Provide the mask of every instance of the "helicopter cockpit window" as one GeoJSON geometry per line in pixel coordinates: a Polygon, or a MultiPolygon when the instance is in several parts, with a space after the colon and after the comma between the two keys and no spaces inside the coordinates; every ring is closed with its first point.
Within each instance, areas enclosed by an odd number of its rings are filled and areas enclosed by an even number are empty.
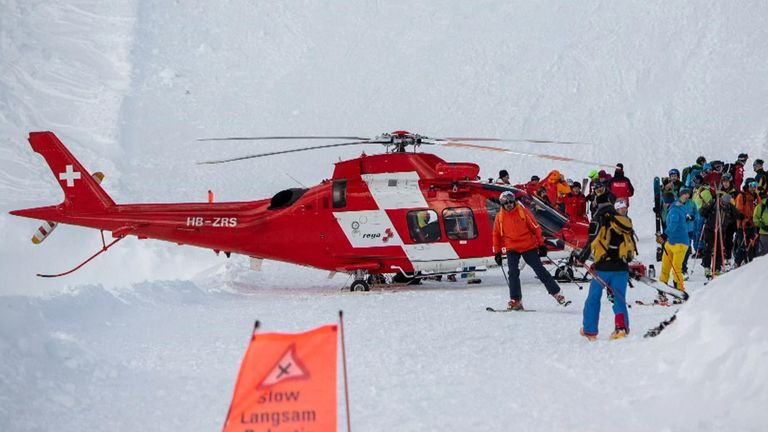
{"type": "Polygon", "coordinates": [[[436,242],[440,240],[441,236],[437,213],[432,210],[420,210],[416,211],[412,211],[407,214],[407,219],[410,235],[413,242],[418,243],[436,242]]]}
{"type": "Polygon", "coordinates": [[[443,217],[446,233],[449,239],[456,240],[469,240],[477,237],[477,231],[474,216],[472,210],[466,207],[460,207],[458,208],[450,208],[443,210],[443,217]]]}
{"type": "Polygon", "coordinates": [[[337,180],[333,182],[332,191],[332,198],[333,208],[342,208],[346,207],[346,196],[347,180],[337,180]]]}

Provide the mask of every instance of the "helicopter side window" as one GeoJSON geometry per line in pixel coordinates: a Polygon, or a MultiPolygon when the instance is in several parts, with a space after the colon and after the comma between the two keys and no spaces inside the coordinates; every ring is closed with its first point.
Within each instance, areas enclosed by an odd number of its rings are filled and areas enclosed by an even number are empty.
{"type": "Polygon", "coordinates": [[[472,210],[466,207],[460,207],[458,208],[448,208],[443,211],[443,218],[447,235],[449,239],[456,240],[469,240],[477,237],[477,231],[474,216],[472,210]]]}
{"type": "Polygon", "coordinates": [[[486,200],[486,205],[487,213],[490,219],[491,227],[494,224],[496,216],[500,210],[501,206],[499,200],[495,198],[490,198],[486,200]]]}
{"type": "Polygon", "coordinates": [[[346,207],[346,198],[347,180],[337,180],[333,182],[332,191],[332,198],[333,208],[342,208],[346,207]]]}
{"type": "Polygon", "coordinates": [[[415,211],[410,211],[407,215],[407,219],[410,235],[413,242],[418,243],[436,242],[440,240],[441,236],[437,213],[432,210],[419,210],[415,211]]]}

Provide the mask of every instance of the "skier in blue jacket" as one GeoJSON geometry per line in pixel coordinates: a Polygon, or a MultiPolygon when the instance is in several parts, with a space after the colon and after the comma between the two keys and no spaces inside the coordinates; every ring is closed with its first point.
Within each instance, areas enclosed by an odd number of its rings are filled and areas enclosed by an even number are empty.
{"type": "MultiPolygon", "coordinates": [[[[673,274],[675,285],[679,290],[684,290],[684,283],[682,270],[683,262],[690,244],[690,240],[688,222],[693,221],[693,216],[688,214],[685,207],[690,195],[690,190],[686,188],[680,190],[680,197],[669,208],[666,220],[666,231],[658,237],[664,250],[662,261],[662,268],[660,281],[666,284],[669,280],[671,270],[673,274]]],[[[660,292],[659,297],[660,302],[666,300],[660,292]]]]}

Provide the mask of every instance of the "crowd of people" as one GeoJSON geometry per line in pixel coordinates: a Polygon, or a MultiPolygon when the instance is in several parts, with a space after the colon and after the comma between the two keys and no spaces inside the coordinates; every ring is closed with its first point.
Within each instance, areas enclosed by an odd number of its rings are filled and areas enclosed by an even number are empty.
{"type": "MultiPolygon", "coordinates": [[[[734,163],[710,162],[703,156],[681,171],[676,168],[669,169],[667,177],[657,179],[654,186],[655,198],[654,211],[657,218],[657,259],[662,262],[660,281],[666,285],[672,277],[674,287],[684,292],[689,273],[688,262],[691,256],[700,260],[708,278],[730,268],[743,265],[757,256],[768,254],[768,180],[761,159],[755,160],[752,166],[755,175],[749,176],[744,172],[749,155],[742,153],[734,163]]],[[[624,337],[629,331],[629,319],[624,298],[629,277],[629,264],[637,252],[631,220],[627,215],[634,188],[629,178],[624,175],[624,165],[618,162],[612,175],[603,170],[590,172],[584,184],[565,178],[559,171],[551,171],[544,179],[534,175],[527,183],[512,185],[527,192],[571,220],[589,223],[589,237],[585,246],[576,256],[576,261],[583,264],[591,258],[595,265],[588,267],[592,279],[583,314],[582,335],[591,340],[596,340],[602,290],[620,301],[614,301],[615,329],[610,338],[624,337]]],[[[502,206],[494,224],[494,251],[498,265],[502,265],[501,253],[506,251],[509,270],[510,310],[523,309],[517,264],[521,258],[531,265],[551,295],[562,305],[567,304],[557,284],[541,265],[538,257],[547,255],[539,228],[531,214],[516,204],[514,194],[505,191],[500,198],[502,206]]],[[[502,169],[495,183],[511,185],[508,172],[502,169]]],[[[660,290],[656,303],[667,304],[666,296],[660,290]]]]}
{"type": "MultiPolygon", "coordinates": [[[[768,183],[762,159],[756,159],[752,165],[754,176],[747,176],[745,168],[749,158],[747,154],[741,153],[735,162],[727,164],[718,160],[708,162],[704,156],[698,157],[695,163],[681,171],[676,168],[669,169],[668,175],[659,181],[654,208],[660,227],[659,239],[662,244],[663,264],[671,259],[670,265],[674,273],[684,279],[688,273],[688,262],[691,256],[701,259],[707,277],[745,264],[757,256],[768,254],[768,214],[765,210],[768,196],[768,183]]],[[[661,280],[665,280],[664,265],[661,280]]],[[[676,279],[675,283],[682,286],[682,282],[676,279]]]]}

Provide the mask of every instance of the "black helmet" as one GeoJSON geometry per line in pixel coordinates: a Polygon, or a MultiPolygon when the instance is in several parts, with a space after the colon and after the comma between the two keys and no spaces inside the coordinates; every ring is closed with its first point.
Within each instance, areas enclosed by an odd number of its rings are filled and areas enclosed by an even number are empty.
{"type": "Polygon", "coordinates": [[[724,173],[723,175],[722,173],[721,180],[724,181],[729,181],[729,182],[733,180],[733,178],[731,174],[729,173],[724,173]]]}

